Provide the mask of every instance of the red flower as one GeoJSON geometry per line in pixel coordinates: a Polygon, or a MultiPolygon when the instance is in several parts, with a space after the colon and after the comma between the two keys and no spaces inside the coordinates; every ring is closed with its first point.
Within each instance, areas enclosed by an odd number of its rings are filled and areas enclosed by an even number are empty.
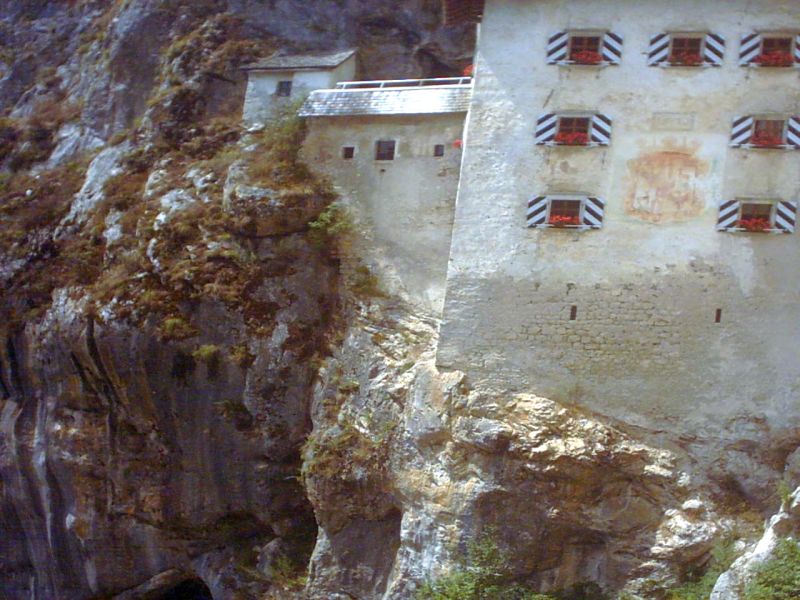
{"type": "Polygon", "coordinates": [[[748,219],[740,219],[737,226],[752,232],[761,232],[770,230],[772,227],[769,219],[761,217],[756,217],[748,219]]]}
{"type": "Polygon", "coordinates": [[[553,140],[557,143],[565,145],[586,145],[589,140],[588,134],[583,132],[558,132],[553,140]]]}
{"type": "Polygon", "coordinates": [[[462,72],[462,76],[467,77],[472,77],[474,72],[474,66],[473,64],[469,64],[464,68],[462,72]]]}
{"type": "Polygon", "coordinates": [[[597,51],[585,50],[571,53],[570,59],[577,64],[595,65],[600,63],[603,59],[602,55],[597,51]]]}
{"type": "Polygon", "coordinates": [[[783,141],[781,136],[765,133],[755,133],[751,139],[751,144],[761,147],[773,147],[782,145],[783,141]]]}
{"type": "Polygon", "coordinates": [[[463,141],[460,139],[458,139],[454,141],[452,145],[454,148],[458,149],[462,148],[463,144],[463,141]]]}
{"type": "Polygon", "coordinates": [[[698,66],[702,63],[702,58],[698,52],[686,51],[678,52],[672,55],[670,59],[670,63],[675,65],[698,66]]]}
{"type": "Polygon", "coordinates": [[[779,67],[793,66],[794,61],[790,53],[783,51],[771,51],[773,52],[763,53],[754,59],[754,62],[762,66],[779,67]]]}
{"type": "Polygon", "coordinates": [[[558,227],[561,227],[571,225],[580,225],[579,216],[563,215],[551,215],[548,220],[548,224],[558,227]]]}

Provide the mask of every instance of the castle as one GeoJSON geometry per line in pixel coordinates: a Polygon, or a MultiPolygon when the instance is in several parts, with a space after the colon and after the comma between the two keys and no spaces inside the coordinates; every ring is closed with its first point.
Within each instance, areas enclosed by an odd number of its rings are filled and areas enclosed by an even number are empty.
{"type": "MultiPolygon", "coordinates": [[[[800,177],[800,109],[797,85],[800,62],[800,6],[790,0],[670,1],[448,0],[445,4],[449,20],[480,22],[474,81],[429,83],[440,95],[427,113],[416,103],[396,100],[401,112],[325,112],[319,106],[356,106],[353,84],[313,92],[300,113],[310,118],[310,133],[303,151],[313,166],[329,175],[373,226],[374,262],[395,290],[442,314],[438,364],[500,389],[529,391],[645,426],[707,433],[735,422],[744,413],[761,417],[765,427],[794,425],[800,380],[799,237],[794,234],[800,177]],[[443,87],[459,89],[459,101],[443,101],[443,87]]],[[[398,97],[426,84],[372,82],[370,105],[384,104],[393,89],[398,97]]]]}

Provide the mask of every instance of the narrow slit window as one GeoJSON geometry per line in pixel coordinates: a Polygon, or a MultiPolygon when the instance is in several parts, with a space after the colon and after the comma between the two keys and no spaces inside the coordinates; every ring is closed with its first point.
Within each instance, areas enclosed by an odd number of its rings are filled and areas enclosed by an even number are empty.
{"type": "Polygon", "coordinates": [[[717,308],[715,312],[715,323],[721,323],[722,312],[722,308],[717,308]]]}
{"type": "Polygon", "coordinates": [[[433,156],[436,157],[443,157],[445,152],[445,146],[442,144],[436,144],[435,146],[434,144],[433,156]]]}
{"type": "Polygon", "coordinates": [[[344,146],[342,149],[342,158],[346,160],[349,160],[354,158],[355,147],[351,146],[344,146]]]}
{"type": "Polygon", "coordinates": [[[572,305],[570,309],[570,320],[574,321],[577,317],[577,307],[576,305],[572,305]]]}
{"type": "Polygon", "coordinates": [[[767,147],[783,145],[784,141],[785,120],[779,119],[756,119],[754,122],[751,143],[756,146],[767,147]]]}
{"type": "Polygon", "coordinates": [[[577,226],[581,225],[581,201],[577,199],[553,199],[550,203],[548,219],[548,224],[556,227],[577,226]]]}
{"type": "Polygon", "coordinates": [[[276,95],[282,97],[290,97],[292,90],[292,80],[286,80],[284,81],[279,81],[277,85],[276,91],[276,95]]]}
{"type": "Polygon", "coordinates": [[[375,159],[378,160],[385,161],[394,160],[396,143],[394,140],[380,140],[376,142],[376,148],[375,159]]]}
{"type": "Polygon", "coordinates": [[[702,64],[702,38],[698,36],[684,36],[676,35],[671,38],[671,46],[669,58],[670,63],[676,65],[696,66],[702,64]]]}

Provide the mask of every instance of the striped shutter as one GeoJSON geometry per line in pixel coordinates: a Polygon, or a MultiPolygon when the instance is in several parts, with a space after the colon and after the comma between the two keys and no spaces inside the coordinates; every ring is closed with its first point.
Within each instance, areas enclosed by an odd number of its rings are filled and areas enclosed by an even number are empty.
{"type": "Polygon", "coordinates": [[[741,202],[737,200],[725,201],[720,205],[717,224],[717,230],[722,231],[726,231],[736,227],[739,217],[739,211],[741,202]]]}
{"type": "Polygon", "coordinates": [[[602,199],[595,197],[588,197],[584,199],[583,221],[583,225],[594,229],[598,229],[602,227],[604,215],[604,202],[602,199]]]}
{"type": "Polygon", "coordinates": [[[545,144],[554,140],[557,129],[558,117],[555,113],[551,113],[540,116],[537,122],[535,134],[537,145],[545,144]]]}
{"type": "Polygon", "coordinates": [[[648,59],[647,64],[650,66],[655,66],[666,62],[669,56],[670,35],[666,33],[661,33],[651,38],[648,53],[648,59]]]}
{"type": "Polygon", "coordinates": [[[753,116],[749,115],[736,118],[733,123],[730,141],[730,145],[733,147],[738,147],[750,143],[754,120],[753,116]]]}
{"type": "Polygon", "coordinates": [[[548,41],[547,48],[547,64],[554,64],[567,59],[568,49],[569,35],[567,31],[561,31],[551,36],[548,41]]]}
{"type": "Polygon", "coordinates": [[[800,34],[797,34],[795,39],[794,56],[794,60],[796,64],[800,64],[800,34]]]}
{"type": "Polygon", "coordinates": [[[547,196],[539,196],[531,199],[528,203],[528,207],[526,215],[528,227],[532,227],[541,226],[546,224],[547,212],[548,204],[549,200],[547,196]]]}
{"type": "Polygon", "coordinates": [[[775,227],[785,233],[793,233],[795,229],[797,208],[797,202],[791,201],[779,201],[776,207],[775,218],[775,227]]]}
{"type": "Polygon", "coordinates": [[[746,66],[752,63],[755,58],[759,56],[761,49],[762,35],[757,33],[752,33],[742,37],[740,44],[739,62],[740,66],[746,66]]]}
{"type": "Polygon", "coordinates": [[[592,117],[590,129],[590,141],[597,144],[605,146],[608,145],[611,137],[612,121],[607,115],[596,113],[592,117]]]}
{"type": "Polygon", "coordinates": [[[709,33],[705,35],[704,54],[703,58],[704,62],[713,66],[721,66],[723,60],[725,49],[725,39],[721,36],[713,33],[709,33]]]}
{"type": "Polygon", "coordinates": [[[787,123],[787,131],[786,140],[788,145],[792,146],[796,149],[800,149],[800,116],[796,115],[788,118],[787,123]]]}
{"type": "Polygon", "coordinates": [[[615,65],[620,64],[623,40],[621,36],[612,32],[606,32],[603,36],[601,52],[604,61],[615,65]]]}

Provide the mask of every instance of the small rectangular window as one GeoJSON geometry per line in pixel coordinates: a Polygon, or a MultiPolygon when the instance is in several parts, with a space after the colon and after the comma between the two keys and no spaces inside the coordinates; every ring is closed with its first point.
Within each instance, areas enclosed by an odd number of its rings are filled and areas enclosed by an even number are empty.
{"type": "Polygon", "coordinates": [[[342,149],[342,158],[347,160],[352,159],[354,158],[354,154],[355,148],[352,146],[344,146],[342,149]]]}
{"type": "Polygon", "coordinates": [[[784,144],[784,137],[786,121],[782,119],[775,119],[763,118],[754,120],[752,135],[750,142],[755,146],[764,147],[772,147],[784,144]]]}
{"type": "Polygon", "coordinates": [[[756,232],[763,231],[770,231],[773,227],[773,208],[774,204],[770,202],[765,202],[743,201],[741,204],[739,218],[737,226],[748,231],[756,232]]]}
{"type": "Polygon", "coordinates": [[[702,57],[703,37],[699,36],[683,35],[678,34],[671,36],[671,45],[669,59],[669,64],[683,66],[696,66],[701,65],[703,61],[702,57]]]}
{"type": "Polygon", "coordinates": [[[569,38],[569,60],[579,64],[599,64],[603,59],[601,52],[602,39],[600,35],[593,35],[571,34],[569,38]]]}
{"type": "Polygon", "coordinates": [[[582,223],[580,218],[582,201],[578,199],[551,199],[550,204],[547,224],[555,227],[578,226],[582,223]]]}
{"type": "Polygon", "coordinates": [[[778,67],[791,66],[794,62],[793,54],[794,40],[792,36],[765,36],[762,37],[760,53],[756,58],[755,62],[763,66],[773,66],[778,67]]]}
{"type": "Polygon", "coordinates": [[[590,117],[569,117],[563,116],[558,118],[558,129],[554,141],[560,144],[571,145],[586,145],[589,141],[589,133],[591,121],[590,117]]]}
{"type": "Polygon", "coordinates": [[[387,161],[395,159],[395,150],[396,142],[393,140],[380,140],[376,142],[375,159],[387,161]]]}
{"type": "Polygon", "coordinates": [[[444,155],[445,150],[445,146],[442,144],[435,144],[434,147],[433,156],[436,157],[443,157],[444,155]]]}
{"type": "Polygon", "coordinates": [[[287,80],[285,81],[279,81],[277,85],[276,91],[276,95],[282,97],[290,97],[292,90],[292,80],[287,80]]]}

